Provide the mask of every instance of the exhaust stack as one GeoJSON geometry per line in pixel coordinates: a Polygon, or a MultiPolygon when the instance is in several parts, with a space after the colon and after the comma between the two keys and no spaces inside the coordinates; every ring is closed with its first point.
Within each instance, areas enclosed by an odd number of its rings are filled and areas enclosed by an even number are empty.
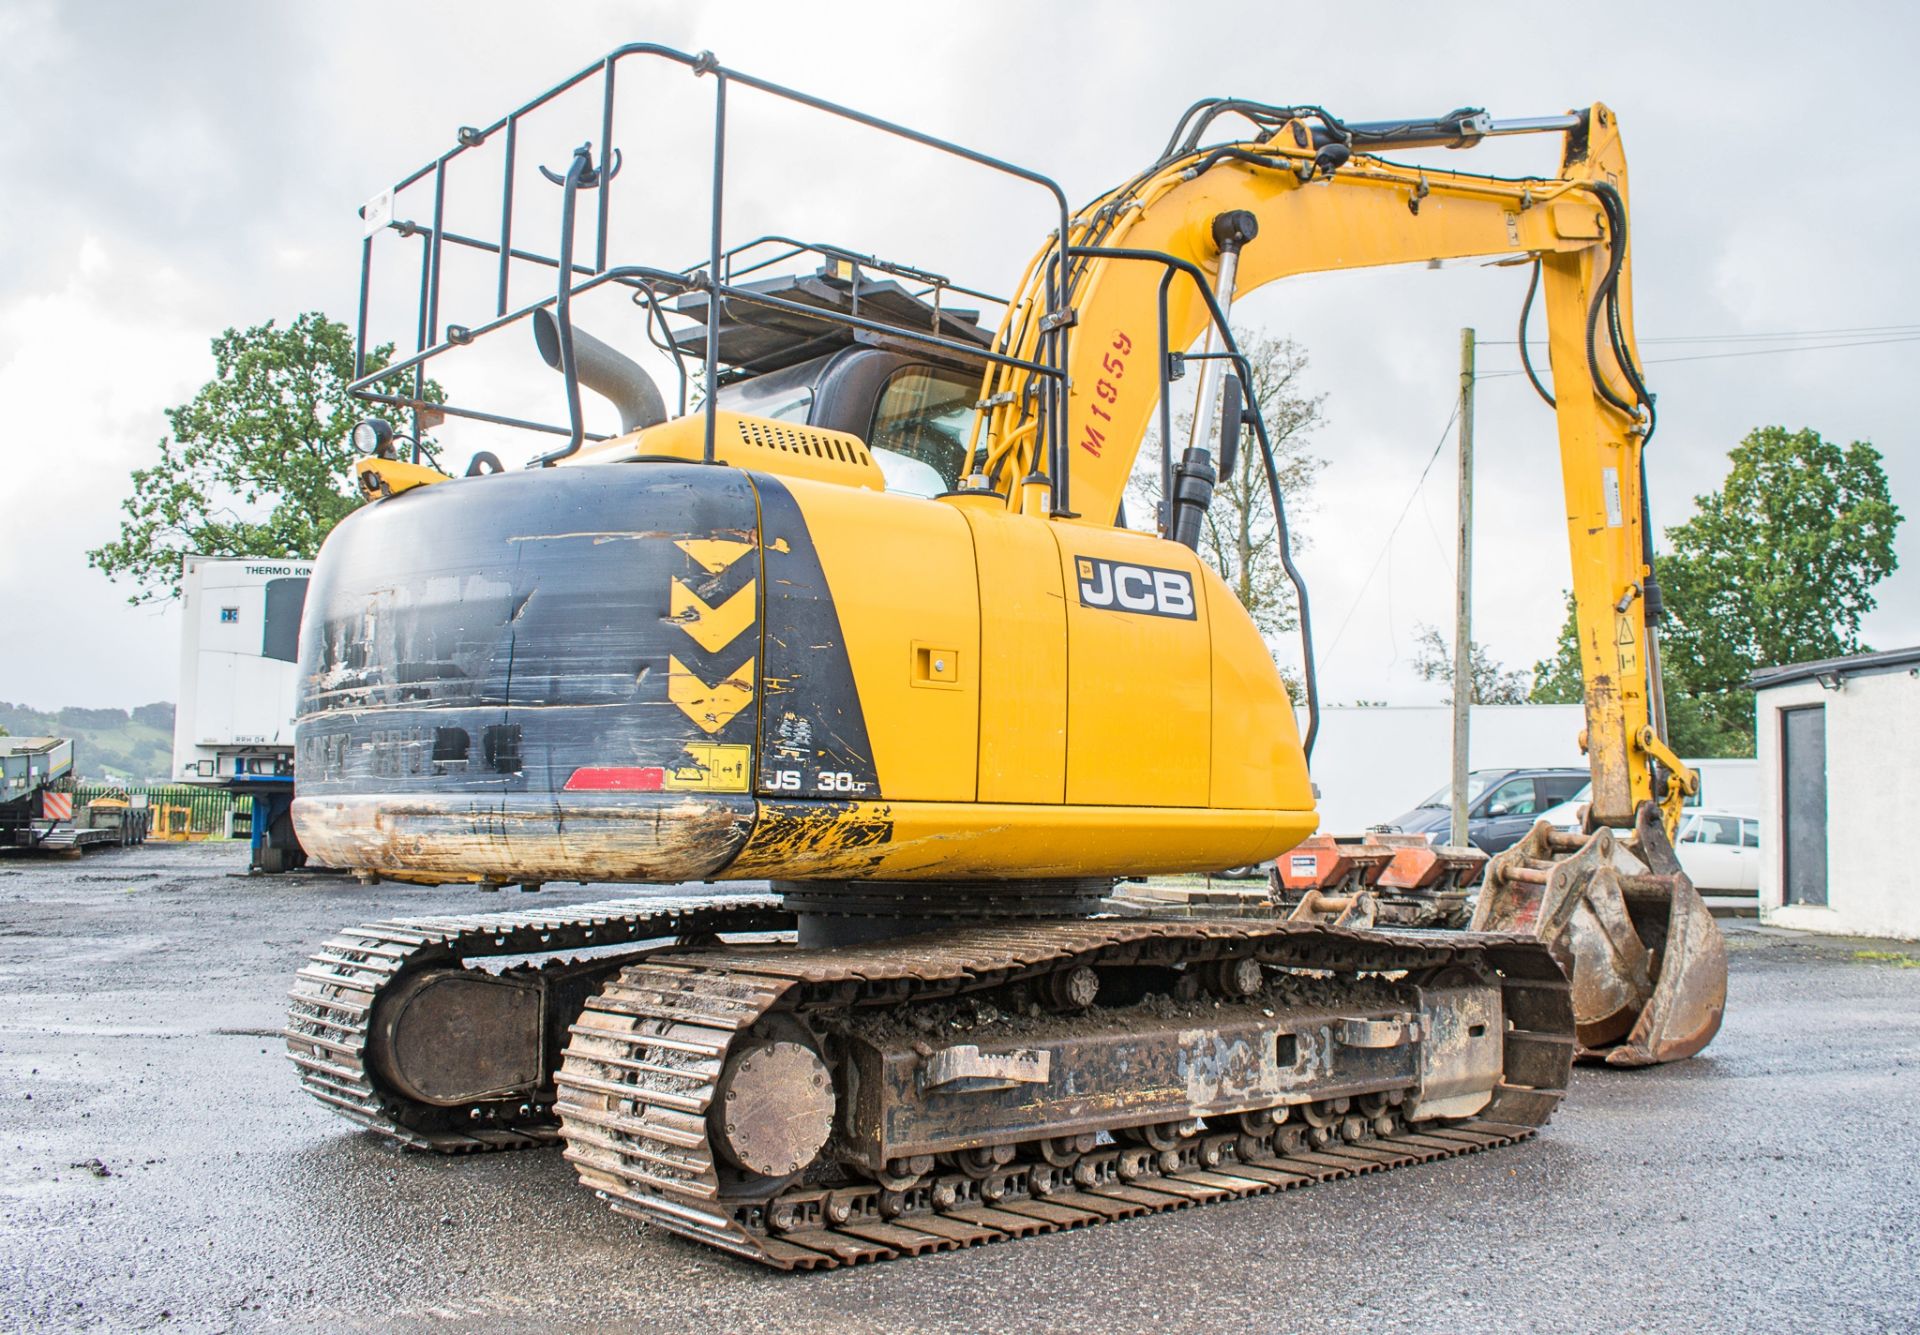
{"type": "MultiPolygon", "coordinates": [[[[632,359],[574,325],[572,332],[575,362],[580,383],[611,401],[619,412],[622,434],[662,423],[668,419],[663,397],[651,377],[632,359]]],[[[544,307],[533,314],[533,329],[538,351],[547,365],[559,371],[562,365],[558,322],[550,311],[544,307]]]]}

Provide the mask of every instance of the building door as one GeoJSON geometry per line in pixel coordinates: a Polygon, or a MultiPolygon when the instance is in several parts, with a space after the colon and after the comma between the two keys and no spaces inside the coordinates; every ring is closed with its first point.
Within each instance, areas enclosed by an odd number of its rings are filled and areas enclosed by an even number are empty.
{"type": "Polygon", "coordinates": [[[1783,802],[1783,883],[1785,904],[1827,905],[1828,901],[1828,819],[1824,705],[1782,710],[1781,762],[1783,802]]]}

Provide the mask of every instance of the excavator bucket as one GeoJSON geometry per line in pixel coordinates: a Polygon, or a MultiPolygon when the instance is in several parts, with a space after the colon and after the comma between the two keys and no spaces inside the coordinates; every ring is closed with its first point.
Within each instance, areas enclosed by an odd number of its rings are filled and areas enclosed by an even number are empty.
{"type": "Polygon", "coordinates": [[[1515,846],[1491,860],[1472,925],[1473,930],[1521,932],[1545,942],[1571,978],[1579,1057],[1625,1068],[1690,1058],[1708,1044],[1721,1026],[1728,977],[1724,941],[1706,906],[1678,862],[1655,805],[1643,805],[1630,838],[1604,826],[1590,835],[1560,833],[1543,821],[1515,846]]]}

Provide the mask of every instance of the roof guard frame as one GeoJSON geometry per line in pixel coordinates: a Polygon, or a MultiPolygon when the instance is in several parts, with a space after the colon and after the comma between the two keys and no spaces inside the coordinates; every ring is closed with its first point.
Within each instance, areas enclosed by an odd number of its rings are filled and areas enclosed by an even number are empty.
{"type": "MultiPolygon", "coordinates": [[[[705,289],[714,303],[738,301],[779,308],[779,299],[736,287],[730,270],[735,256],[754,242],[730,251],[723,246],[728,87],[735,84],[953,156],[1041,188],[1052,199],[1061,239],[1069,236],[1071,208],[1061,186],[1041,173],[945,139],[724,66],[708,52],[690,54],[650,42],[623,45],[486,126],[461,128],[455,145],[383,192],[384,213],[365,208],[352,394],[364,401],[411,409],[417,442],[422,408],[456,417],[569,437],[568,446],[542,457],[548,463],[577,449],[585,437],[572,385],[568,425],[522,419],[449,403],[424,402],[424,366],[434,358],[560,302],[560,287],[572,298],[611,281],[634,289],[635,301],[705,289]],[[514,245],[512,220],[518,131],[523,118],[598,75],[601,79],[600,163],[612,163],[618,65],[636,57],[676,64],[698,77],[712,77],[715,85],[708,257],[704,265],[685,271],[608,263],[611,184],[604,175],[597,189],[591,263],[560,258],[514,245]],[[384,229],[423,239],[414,353],[369,373],[367,335],[374,236],[384,229]],[[447,169],[460,155],[505,132],[499,233],[493,240],[447,230],[446,213],[447,169]],[[449,243],[499,256],[493,317],[472,327],[441,323],[442,249],[449,243]],[[556,291],[517,308],[510,306],[510,269],[515,259],[553,268],[556,291]],[[391,203],[404,191],[431,178],[432,225],[393,219],[391,203]],[[377,385],[409,370],[414,374],[411,396],[380,391],[377,385]]],[[[1068,435],[1066,370],[1071,317],[1067,309],[1066,255],[1057,246],[1046,291],[1048,333],[1032,361],[900,327],[807,307],[803,313],[1028,370],[1046,386],[1039,405],[1054,512],[1068,510],[1067,479],[1062,457],[1068,435]]],[[[714,459],[718,383],[717,321],[710,319],[705,375],[705,457],[714,459]]],[[[914,270],[910,275],[930,280],[939,277],[914,270]]],[[[842,251],[842,259],[868,260],[842,251]]]]}

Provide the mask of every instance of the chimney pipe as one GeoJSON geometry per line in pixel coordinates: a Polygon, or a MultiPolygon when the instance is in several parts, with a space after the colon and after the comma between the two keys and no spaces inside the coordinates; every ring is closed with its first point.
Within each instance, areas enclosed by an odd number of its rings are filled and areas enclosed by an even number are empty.
{"type": "MultiPolygon", "coordinates": [[[[668,419],[663,397],[651,377],[633,360],[575,325],[572,331],[575,362],[580,383],[611,401],[619,412],[622,434],[661,423],[668,419]]],[[[562,364],[558,323],[550,310],[543,308],[533,312],[533,329],[539,354],[549,367],[559,370],[562,364]]]]}

